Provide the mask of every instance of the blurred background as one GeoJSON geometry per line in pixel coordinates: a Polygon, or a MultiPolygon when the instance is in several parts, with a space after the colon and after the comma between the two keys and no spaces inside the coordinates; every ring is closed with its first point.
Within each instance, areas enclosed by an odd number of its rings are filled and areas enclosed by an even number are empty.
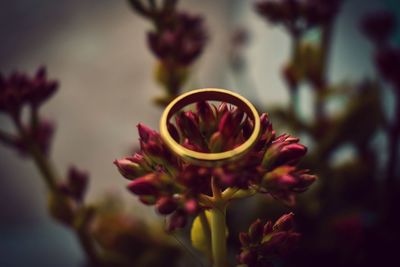
{"type": "MultiPolygon", "coordinates": [[[[126,1],[87,1],[15,0],[11,1],[0,1],[0,71],[7,74],[16,69],[32,73],[41,64],[47,65],[49,77],[59,80],[60,88],[56,95],[44,106],[42,114],[56,123],[56,131],[52,149],[52,158],[58,168],[64,172],[71,164],[77,164],[82,168],[90,171],[91,180],[87,200],[96,202],[109,192],[120,196],[132,212],[149,221],[162,221],[152,210],[140,204],[125,189],[126,181],[121,178],[112,162],[117,158],[130,153],[137,144],[137,123],[142,122],[157,130],[162,108],[154,104],[153,99],[162,94],[153,76],[154,58],[148,50],[145,33],[152,26],[133,12],[126,1]]],[[[290,37],[282,28],[266,23],[254,10],[254,1],[225,0],[215,1],[181,0],[178,7],[204,16],[210,40],[201,58],[196,63],[189,81],[185,85],[184,90],[208,87],[228,88],[244,95],[264,110],[274,112],[274,107],[287,107],[290,103],[290,94],[280,73],[282,66],[288,61],[290,54],[290,37]],[[232,34],[239,29],[247,29],[248,43],[242,52],[246,62],[246,70],[239,75],[230,68],[228,48],[231,44],[232,34]]],[[[47,215],[45,186],[32,162],[19,158],[16,152],[0,145],[0,266],[79,266],[85,260],[76,239],[69,230],[55,222],[47,215]]],[[[328,74],[331,83],[362,81],[366,77],[377,77],[372,57],[374,48],[360,30],[360,20],[369,12],[386,8],[400,16],[400,7],[396,0],[348,0],[343,2],[335,22],[328,67],[328,74]]],[[[312,115],[313,96],[310,88],[302,85],[299,89],[298,112],[307,121],[312,115]]],[[[388,117],[393,117],[393,109],[396,104],[390,86],[384,83],[381,93],[383,110],[388,117]]],[[[373,133],[372,143],[378,148],[388,144],[381,129],[373,133]]],[[[355,149],[345,147],[336,157],[340,163],[352,158],[355,149]]],[[[388,155],[384,148],[378,158],[380,171],[388,155]]],[[[0,117],[0,123],[5,130],[13,128],[6,117],[0,117]]],[[[340,99],[329,107],[333,112],[341,109],[340,99]]],[[[303,143],[318,146],[304,137],[303,143]]],[[[277,122],[284,129],[291,129],[282,122],[277,122]]],[[[394,38],[395,43],[399,43],[398,30],[394,38]]]]}

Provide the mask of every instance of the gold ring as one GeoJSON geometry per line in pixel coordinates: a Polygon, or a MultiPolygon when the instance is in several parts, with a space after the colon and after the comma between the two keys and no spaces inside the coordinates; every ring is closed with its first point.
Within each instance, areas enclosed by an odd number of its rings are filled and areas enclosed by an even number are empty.
{"type": "Polygon", "coordinates": [[[224,89],[212,88],[207,88],[205,89],[197,89],[183,94],[174,99],[166,108],[161,116],[160,125],[160,133],[161,137],[169,149],[184,160],[193,164],[202,166],[211,167],[219,166],[236,160],[242,156],[251,149],[258,139],[260,131],[260,120],[259,115],[255,107],[247,99],[236,93],[224,89]],[[217,153],[206,153],[194,151],[186,148],[177,143],[170,134],[168,128],[168,122],[173,115],[187,105],[202,101],[208,101],[220,101],[229,103],[243,109],[249,117],[254,121],[254,127],[252,133],[248,139],[239,146],[231,150],[217,153]]]}

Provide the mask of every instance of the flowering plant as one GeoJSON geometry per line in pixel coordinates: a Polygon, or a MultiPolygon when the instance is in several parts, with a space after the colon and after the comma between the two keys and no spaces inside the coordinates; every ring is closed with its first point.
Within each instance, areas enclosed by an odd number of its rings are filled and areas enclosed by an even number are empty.
{"type": "MultiPolygon", "coordinates": [[[[228,204],[233,200],[257,194],[267,194],[289,205],[294,205],[296,194],[305,191],[317,178],[306,170],[297,169],[296,165],[306,152],[305,146],[299,144],[299,139],[286,134],[277,137],[267,114],[260,115],[261,125],[260,138],[251,150],[238,161],[217,167],[204,167],[191,164],[184,161],[169,151],[161,138],[159,133],[141,124],[138,125],[141,150],[133,155],[114,162],[123,176],[131,181],[128,185],[128,189],[137,196],[142,203],[155,206],[158,213],[169,216],[167,228],[170,231],[185,226],[188,216],[201,216],[202,229],[210,229],[201,233],[207,241],[211,243],[206,246],[215,266],[226,266],[226,235],[225,215],[228,204]],[[209,210],[210,214],[208,220],[206,214],[209,210]]],[[[218,106],[202,101],[196,104],[195,110],[181,111],[175,118],[175,124],[169,123],[168,127],[173,138],[183,146],[194,151],[210,153],[216,153],[232,149],[242,143],[249,137],[252,127],[252,121],[241,109],[222,103],[218,106]]],[[[283,246],[286,241],[282,239],[282,243],[276,246],[283,246]]]]}

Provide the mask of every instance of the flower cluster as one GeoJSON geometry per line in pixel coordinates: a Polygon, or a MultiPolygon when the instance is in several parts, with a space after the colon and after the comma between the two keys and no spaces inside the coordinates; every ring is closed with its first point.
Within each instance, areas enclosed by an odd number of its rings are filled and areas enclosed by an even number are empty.
{"type": "Polygon", "coordinates": [[[190,14],[176,10],[176,1],[165,0],[158,6],[150,1],[147,7],[141,0],[131,0],[130,2],[134,10],[143,16],[154,24],[154,29],[148,32],[147,37],[147,42],[151,51],[158,60],[155,74],[157,80],[167,91],[168,95],[166,99],[160,99],[161,103],[165,102],[168,103],[171,98],[177,95],[189,75],[189,68],[202,53],[207,42],[207,34],[202,17],[190,14]]]}
{"type": "Polygon", "coordinates": [[[29,105],[36,108],[51,96],[57,90],[58,86],[57,81],[47,79],[46,70],[44,67],[40,67],[37,71],[35,77],[30,77],[25,74],[19,72],[15,72],[6,77],[0,76],[0,112],[4,112],[14,116],[18,116],[21,110],[24,105],[29,105]]]}
{"type": "MultiPolygon", "coordinates": [[[[131,180],[127,188],[138,197],[144,204],[155,205],[159,213],[165,215],[172,214],[169,225],[170,229],[185,226],[186,216],[194,214],[207,207],[207,203],[202,202],[202,196],[211,196],[211,182],[212,176],[221,189],[233,188],[252,191],[271,195],[289,205],[294,204],[296,193],[303,192],[315,181],[316,177],[305,170],[298,170],[295,166],[306,152],[306,147],[300,144],[298,139],[285,134],[277,137],[266,113],[260,116],[262,127],[260,138],[249,153],[243,156],[240,160],[217,167],[204,167],[186,163],[170,152],[157,132],[141,124],[138,125],[140,140],[141,151],[132,156],[118,160],[114,162],[123,176],[131,180]]],[[[229,150],[243,143],[251,134],[253,125],[251,119],[239,108],[223,103],[217,106],[204,101],[196,103],[196,109],[179,112],[175,117],[175,123],[169,123],[169,131],[176,141],[186,148],[207,153],[214,153],[229,150]]]]}
{"type": "Polygon", "coordinates": [[[202,52],[207,38],[203,24],[203,20],[201,17],[180,12],[175,14],[169,20],[160,30],[152,31],[148,33],[148,43],[151,50],[159,60],[167,64],[182,66],[187,66],[193,62],[202,52]]]}
{"type": "Polygon", "coordinates": [[[20,72],[14,72],[7,76],[0,75],[0,111],[9,116],[15,124],[18,131],[18,134],[9,134],[0,130],[1,141],[19,151],[23,155],[29,155],[31,149],[38,150],[45,155],[48,155],[54,131],[54,124],[50,121],[39,117],[39,109],[42,104],[55,93],[58,87],[58,81],[47,79],[46,68],[40,67],[36,72],[36,74],[32,77],[20,72]],[[29,122],[24,124],[23,120],[22,111],[25,107],[29,107],[28,112],[30,113],[27,117],[29,122]]]}
{"type": "Polygon", "coordinates": [[[339,9],[340,0],[323,1],[321,0],[285,0],[279,1],[263,0],[256,3],[255,7],[257,12],[268,21],[275,24],[282,24],[291,33],[296,35],[300,34],[306,30],[313,27],[325,24],[334,18],[339,9]]]}
{"type": "Polygon", "coordinates": [[[294,231],[293,220],[293,212],[280,217],[274,224],[270,220],[264,224],[258,219],[250,226],[247,233],[240,233],[239,238],[241,245],[241,254],[237,257],[239,262],[249,267],[268,266],[268,267],[273,266],[273,262],[275,258],[287,255],[297,244],[301,235],[294,231]]]}

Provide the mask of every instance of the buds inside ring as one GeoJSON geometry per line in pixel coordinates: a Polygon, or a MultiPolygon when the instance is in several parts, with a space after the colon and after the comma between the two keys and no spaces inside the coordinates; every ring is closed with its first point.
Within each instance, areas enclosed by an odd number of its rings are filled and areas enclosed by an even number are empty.
{"type": "Polygon", "coordinates": [[[162,115],[160,122],[160,133],[161,137],[169,149],[186,161],[196,165],[211,167],[223,165],[223,164],[237,160],[251,149],[258,139],[260,131],[260,120],[259,115],[256,109],[247,99],[236,93],[224,89],[210,88],[204,89],[197,89],[181,95],[176,98],[167,106],[162,115]],[[194,151],[186,148],[177,143],[170,134],[168,128],[168,122],[174,114],[186,106],[201,101],[220,101],[235,105],[237,107],[242,109],[253,122],[253,130],[249,138],[239,146],[227,151],[216,153],[206,153],[194,151]]]}

